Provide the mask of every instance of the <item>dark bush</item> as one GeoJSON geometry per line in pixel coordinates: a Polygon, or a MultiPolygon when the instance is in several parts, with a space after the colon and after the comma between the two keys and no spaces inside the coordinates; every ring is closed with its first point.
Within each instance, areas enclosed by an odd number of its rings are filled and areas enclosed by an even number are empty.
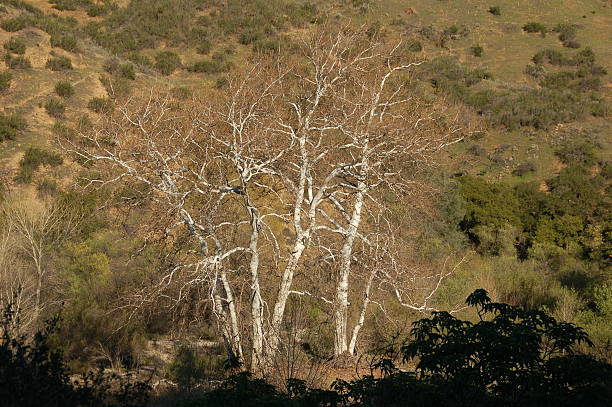
{"type": "Polygon", "coordinates": [[[4,20],[0,23],[0,27],[4,30],[8,32],[16,32],[23,29],[28,25],[28,21],[26,17],[22,15],[14,18],[4,20]]]}
{"type": "Polygon", "coordinates": [[[110,11],[110,7],[106,4],[92,4],[87,10],[87,12],[88,16],[93,17],[97,17],[106,15],[110,11]]]}
{"type": "Polygon", "coordinates": [[[104,67],[105,71],[112,75],[117,77],[131,80],[135,80],[136,76],[136,72],[133,64],[129,63],[123,65],[118,59],[115,58],[108,60],[104,63],[104,67]]]}
{"type": "Polygon", "coordinates": [[[201,73],[214,74],[224,72],[228,72],[232,66],[229,62],[212,59],[213,60],[205,60],[196,62],[192,66],[188,67],[188,71],[201,73]]]}
{"type": "Polygon", "coordinates": [[[512,173],[513,175],[518,176],[523,176],[536,171],[536,166],[534,162],[529,161],[519,164],[517,167],[512,173]]]}
{"type": "Polygon", "coordinates": [[[540,23],[536,22],[529,22],[522,27],[524,31],[530,33],[534,33],[539,32],[543,37],[547,34],[547,30],[546,26],[540,23]]]}
{"type": "Polygon", "coordinates": [[[55,118],[60,118],[64,116],[66,106],[58,99],[54,98],[50,98],[45,102],[44,107],[47,113],[51,116],[55,118]]]}
{"type": "Polygon", "coordinates": [[[93,111],[100,114],[113,112],[114,108],[114,105],[111,99],[105,98],[95,97],[90,100],[88,104],[88,108],[93,111]]]}
{"type": "Polygon", "coordinates": [[[399,350],[403,362],[416,361],[416,372],[400,370],[393,359],[383,355],[372,364],[372,374],[349,381],[337,379],[329,391],[308,388],[302,380],[291,379],[286,382],[286,392],[281,392],[263,379],[255,378],[247,371],[231,377],[216,389],[181,405],[183,407],[213,407],[217,406],[238,407],[410,407],[443,406],[461,407],[520,406],[524,407],[555,406],[576,407],[586,405],[597,407],[607,406],[612,393],[612,365],[577,352],[580,345],[593,345],[583,329],[570,323],[557,321],[543,311],[526,309],[491,301],[486,291],[481,289],[468,296],[466,304],[474,308],[478,317],[476,322],[458,319],[447,312],[433,312],[431,317],[422,319],[413,323],[409,338],[399,350]]]}
{"type": "Polygon", "coordinates": [[[215,87],[216,89],[220,89],[225,87],[228,83],[228,79],[225,77],[219,77],[215,82],[214,88],[215,87]]]}
{"type": "Polygon", "coordinates": [[[29,147],[26,151],[24,156],[19,163],[19,172],[16,178],[17,181],[23,183],[30,183],[32,180],[34,172],[38,170],[41,166],[46,165],[54,167],[63,164],[63,159],[59,154],[35,147],[29,147]]]}
{"type": "Polygon", "coordinates": [[[555,151],[555,155],[559,158],[561,162],[567,165],[578,164],[588,166],[592,166],[597,162],[596,147],[593,143],[587,140],[576,140],[572,138],[564,143],[555,151]]]}
{"type": "Polygon", "coordinates": [[[483,47],[481,45],[477,44],[474,45],[469,48],[473,56],[477,57],[481,57],[484,51],[483,47]]]}
{"type": "Polygon", "coordinates": [[[568,23],[561,23],[554,27],[552,31],[559,33],[559,39],[563,44],[565,46],[571,48],[579,48],[579,46],[575,39],[578,27],[577,25],[568,23]]]}
{"type": "Polygon", "coordinates": [[[501,10],[499,6],[493,6],[488,9],[488,12],[492,14],[492,15],[499,16],[501,15],[501,10]]]}
{"type": "Polygon", "coordinates": [[[7,305],[2,312],[0,323],[0,397],[4,407],[53,407],[74,406],[107,407],[116,406],[133,407],[146,405],[150,388],[146,382],[132,381],[128,378],[105,374],[102,369],[82,375],[78,380],[74,380],[64,361],[62,353],[54,344],[54,336],[60,319],[55,318],[46,322],[44,328],[29,337],[14,334],[13,326],[20,324],[12,305],[7,305]]]}
{"type": "Polygon", "coordinates": [[[72,69],[72,63],[69,57],[60,56],[58,57],[52,57],[47,60],[45,67],[53,71],[57,71],[70,70],[72,69]]]}
{"type": "Polygon", "coordinates": [[[10,55],[12,54],[7,53],[4,58],[6,64],[8,68],[13,69],[27,69],[32,67],[30,61],[27,57],[20,55],[16,56],[10,55]]]}
{"type": "Polygon", "coordinates": [[[26,50],[26,46],[24,42],[20,40],[11,37],[10,40],[4,43],[3,47],[6,51],[11,53],[16,54],[24,55],[26,50]]]}
{"type": "Polygon", "coordinates": [[[171,93],[174,98],[181,100],[186,100],[192,98],[193,94],[192,90],[190,88],[183,86],[179,87],[178,87],[171,89],[171,93]]]}
{"type": "Polygon", "coordinates": [[[423,50],[423,46],[421,42],[417,40],[412,40],[408,41],[406,48],[408,51],[415,52],[420,52],[423,50]]]}
{"type": "Polygon", "coordinates": [[[259,39],[264,35],[260,30],[256,28],[252,28],[248,27],[243,30],[240,34],[239,38],[239,42],[244,45],[248,45],[254,42],[259,39]]]}
{"type": "Polygon", "coordinates": [[[78,45],[76,37],[68,34],[62,34],[58,35],[52,35],[50,41],[52,47],[57,47],[65,50],[71,52],[76,52],[78,49],[78,45]]]}
{"type": "Polygon", "coordinates": [[[276,53],[280,51],[281,43],[280,39],[272,38],[262,39],[256,40],[253,44],[253,51],[257,53],[271,54],[276,53]]]}
{"type": "Polygon", "coordinates": [[[474,144],[468,148],[467,151],[472,154],[479,157],[483,157],[486,156],[486,149],[480,145],[478,144],[474,144]]]}
{"type": "Polygon", "coordinates": [[[145,55],[140,54],[136,52],[132,52],[127,55],[127,59],[134,63],[136,65],[140,67],[150,67],[154,64],[153,63],[149,57],[145,55]]]}
{"type": "Polygon", "coordinates": [[[16,138],[27,126],[25,119],[21,115],[15,114],[5,114],[0,112],[0,141],[7,140],[12,140],[16,138]]]}
{"type": "Polygon", "coordinates": [[[63,80],[56,83],[55,88],[55,93],[59,96],[65,98],[70,98],[74,93],[74,89],[70,82],[65,80],[63,80]]]}
{"type": "Polygon", "coordinates": [[[158,53],[155,57],[156,62],[155,66],[158,71],[164,75],[169,75],[171,74],[182,65],[180,57],[175,53],[171,51],[163,51],[158,53]]]}
{"type": "Polygon", "coordinates": [[[202,40],[204,41],[201,41],[197,48],[197,53],[202,55],[206,55],[210,53],[212,46],[211,42],[207,40],[202,40]]]}
{"type": "Polygon", "coordinates": [[[3,71],[5,72],[0,72],[0,93],[4,92],[10,88],[11,80],[12,80],[12,76],[11,72],[7,71],[3,71]]]}

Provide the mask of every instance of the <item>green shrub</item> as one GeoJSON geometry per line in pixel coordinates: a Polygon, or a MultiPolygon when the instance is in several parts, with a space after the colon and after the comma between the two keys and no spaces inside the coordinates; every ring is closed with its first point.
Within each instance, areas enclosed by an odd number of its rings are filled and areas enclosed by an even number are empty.
{"type": "Polygon", "coordinates": [[[58,81],[55,86],[55,93],[59,96],[65,98],[70,98],[74,93],[74,89],[72,85],[69,81],[64,80],[58,81]]]}
{"type": "Polygon", "coordinates": [[[540,23],[536,22],[529,22],[522,27],[524,31],[529,33],[533,33],[540,32],[543,37],[547,34],[547,30],[546,26],[540,23]]]}
{"type": "Polygon", "coordinates": [[[55,135],[60,138],[63,139],[71,140],[75,138],[76,134],[75,130],[69,127],[63,123],[59,121],[56,121],[53,126],[52,130],[55,135]]]}
{"type": "Polygon", "coordinates": [[[3,20],[0,24],[0,28],[8,32],[16,32],[23,29],[28,25],[28,19],[24,16],[19,16],[14,18],[3,20]]]}
{"type": "Polygon", "coordinates": [[[0,310],[0,358],[2,365],[0,372],[0,396],[5,407],[44,406],[48,407],[65,406],[91,406],[108,407],[121,405],[134,407],[147,405],[149,386],[146,382],[134,382],[128,378],[124,379],[116,375],[107,375],[102,367],[96,372],[89,372],[75,379],[74,373],[69,370],[57,342],[59,317],[51,318],[38,330],[28,336],[18,334],[22,329],[17,311],[10,302],[0,310]]]}
{"type": "Polygon", "coordinates": [[[21,115],[15,114],[8,114],[0,113],[0,141],[7,140],[12,140],[16,138],[27,126],[25,119],[21,115]]]}
{"type": "Polygon", "coordinates": [[[9,41],[5,42],[3,46],[6,51],[11,53],[16,54],[24,55],[26,50],[26,46],[24,42],[15,38],[11,37],[9,41]]]}
{"type": "Polygon", "coordinates": [[[561,23],[554,27],[552,31],[559,33],[559,39],[563,44],[565,46],[571,48],[580,48],[573,45],[577,44],[575,41],[578,26],[574,24],[565,23],[561,23]]]}
{"type": "Polygon", "coordinates": [[[51,116],[55,118],[59,118],[63,117],[66,108],[62,101],[58,99],[54,98],[50,98],[45,102],[44,107],[47,113],[51,116]]]}
{"type": "Polygon", "coordinates": [[[413,52],[420,52],[423,50],[423,46],[421,42],[418,40],[411,40],[407,42],[406,48],[407,50],[413,52]]]}
{"type": "Polygon", "coordinates": [[[201,73],[214,74],[224,72],[228,72],[232,65],[228,62],[216,60],[212,60],[207,60],[199,61],[188,67],[188,71],[201,73]]]}
{"type": "Polygon", "coordinates": [[[536,171],[536,167],[535,163],[531,161],[527,161],[518,165],[516,169],[513,170],[512,174],[516,176],[523,176],[536,171]]]}
{"type": "Polygon", "coordinates": [[[499,6],[493,6],[488,9],[488,12],[492,14],[492,15],[499,16],[501,15],[501,10],[499,6]]]}
{"type": "Polygon", "coordinates": [[[52,35],[50,41],[52,47],[57,47],[65,50],[71,52],[76,52],[78,49],[78,45],[76,37],[68,34],[62,35],[52,35]]]}
{"type": "Polygon", "coordinates": [[[181,100],[185,100],[190,98],[194,95],[191,89],[187,87],[183,86],[180,87],[178,87],[171,89],[171,93],[174,98],[181,100]]]}
{"type": "Polygon", "coordinates": [[[269,38],[267,39],[262,39],[256,40],[253,44],[253,52],[260,53],[270,54],[279,52],[281,47],[281,41],[276,38],[269,38]]]}
{"type": "Polygon", "coordinates": [[[4,92],[10,88],[11,80],[12,80],[12,76],[11,72],[7,71],[3,71],[5,72],[0,72],[0,93],[4,92]]]}
{"type": "Polygon", "coordinates": [[[121,78],[129,79],[130,80],[135,80],[136,78],[136,72],[133,64],[121,64],[119,67],[119,74],[121,78]]]}
{"type": "Polygon", "coordinates": [[[590,167],[597,162],[596,147],[591,141],[585,140],[577,140],[573,138],[566,141],[555,151],[555,155],[559,158],[561,162],[567,165],[579,164],[590,167]]]}
{"type": "Polygon", "coordinates": [[[135,80],[136,74],[135,69],[133,64],[130,63],[122,64],[118,59],[115,58],[108,60],[104,63],[104,67],[105,71],[114,76],[120,78],[135,80]]]}
{"type": "Polygon", "coordinates": [[[112,99],[122,98],[126,97],[130,94],[131,90],[129,80],[123,77],[119,76],[115,76],[101,75],[100,80],[106,91],[108,96],[112,99]]]}
{"type": "Polygon", "coordinates": [[[62,157],[56,153],[35,147],[29,147],[26,151],[19,164],[19,172],[16,178],[17,181],[23,183],[30,183],[32,180],[34,172],[38,170],[41,166],[46,165],[53,167],[60,166],[63,162],[62,157]]]}
{"type": "Polygon", "coordinates": [[[244,45],[248,45],[254,42],[259,39],[263,36],[263,33],[259,30],[260,29],[247,27],[248,28],[243,29],[239,37],[239,42],[244,45]]]}
{"type": "Polygon", "coordinates": [[[221,89],[225,87],[228,83],[228,79],[225,77],[220,77],[216,79],[214,86],[217,89],[221,89]]]}
{"type": "Polygon", "coordinates": [[[182,390],[190,391],[198,382],[203,380],[206,374],[206,367],[193,349],[186,346],[181,346],[177,351],[172,362],[168,365],[168,374],[171,380],[177,383],[182,390]]]}
{"type": "Polygon", "coordinates": [[[482,46],[478,44],[476,44],[472,46],[471,45],[470,50],[473,56],[477,57],[481,57],[483,53],[484,50],[482,46]]]}
{"type": "Polygon", "coordinates": [[[88,108],[93,111],[100,114],[113,112],[114,108],[114,105],[111,99],[105,98],[95,97],[90,100],[88,104],[88,108]]]}
{"type": "Polygon", "coordinates": [[[207,40],[202,40],[204,41],[201,41],[197,48],[197,53],[202,55],[206,55],[210,53],[212,46],[211,42],[207,40]]]}
{"type": "Polygon", "coordinates": [[[4,58],[6,64],[8,68],[13,69],[26,69],[31,68],[30,60],[26,57],[21,55],[15,56],[11,54],[7,53],[4,58]]]}
{"type": "Polygon", "coordinates": [[[70,70],[73,68],[72,63],[70,58],[62,56],[57,57],[52,57],[47,60],[45,67],[53,71],[57,71],[70,70]]]}
{"type": "Polygon", "coordinates": [[[87,15],[91,17],[96,17],[103,16],[109,13],[110,9],[110,7],[106,4],[94,4],[90,6],[89,6],[87,10],[87,15]]]}
{"type": "Polygon", "coordinates": [[[39,196],[43,197],[56,195],[58,192],[58,186],[56,182],[47,178],[40,180],[36,185],[36,189],[39,196]]]}
{"type": "Polygon", "coordinates": [[[163,51],[158,53],[155,57],[156,62],[155,66],[158,71],[164,75],[169,75],[171,74],[182,65],[180,57],[175,52],[169,51],[163,51]]]}
{"type": "Polygon", "coordinates": [[[138,66],[145,67],[151,67],[153,64],[151,60],[148,56],[140,54],[136,52],[132,52],[127,55],[127,59],[129,60],[138,66]]]}

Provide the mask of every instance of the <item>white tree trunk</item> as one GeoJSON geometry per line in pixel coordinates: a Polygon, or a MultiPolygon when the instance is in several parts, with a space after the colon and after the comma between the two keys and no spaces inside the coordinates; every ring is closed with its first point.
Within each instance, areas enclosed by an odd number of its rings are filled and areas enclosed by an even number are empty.
{"type": "Polygon", "coordinates": [[[359,333],[364,324],[368,306],[370,302],[370,293],[373,281],[376,274],[376,268],[372,266],[366,285],[364,289],[364,297],[359,317],[353,329],[350,342],[348,348],[348,353],[355,356],[355,351],[359,333]]]}
{"type": "MultiPolygon", "coordinates": [[[[348,299],[352,254],[354,243],[361,220],[363,206],[365,197],[366,185],[362,179],[358,183],[358,187],[353,210],[346,233],[343,246],[341,250],[340,257],[339,277],[336,292],[335,331],[335,338],[334,355],[338,356],[348,351],[347,342],[348,309],[349,303],[348,299]]],[[[364,165],[367,165],[367,160],[364,159],[364,165]]]]}

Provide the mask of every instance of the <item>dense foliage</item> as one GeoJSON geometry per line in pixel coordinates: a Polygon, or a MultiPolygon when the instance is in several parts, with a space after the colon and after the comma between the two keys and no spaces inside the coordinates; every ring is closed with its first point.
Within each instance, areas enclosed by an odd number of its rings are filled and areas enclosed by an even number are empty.
{"type": "Polygon", "coordinates": [[[573,324],[560,322],[543,312],[492,302],[484,290],[477,290],[467,298],[466,304],[476,308],[479,319],[476,323],[461,320],[445,312],[436,312],[430,317],[415,322],[409,340],[401,348],[403,361],[417,360],[416,372],[401,371],[391,359],[381,359],[374,365],[381,373],[350,381],[336,380],[331,391],[308,389],[299,379],[288,382],[288,393],[281,393],[273,386],[246,373],[232,377],[219,388],[199,399],[183,404],[190,407],[217,406],[347,406],[355,407],[462,406],[606,406],[611,395],[612,365],[575,352],[577,345],[590,342],[584,331],[573,324]]]}

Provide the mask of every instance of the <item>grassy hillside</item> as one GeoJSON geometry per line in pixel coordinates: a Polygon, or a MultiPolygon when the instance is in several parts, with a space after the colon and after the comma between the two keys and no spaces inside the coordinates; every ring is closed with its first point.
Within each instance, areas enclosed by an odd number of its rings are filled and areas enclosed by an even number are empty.
{"type": "MultiPolygon", "coordinates": [[[[333,0],[0,0],[0,214],[0,237],[9,236],[10,213],[65,214],[66,233],[53,234],[49,244],[49,315],[65,304],[60,340],[77,370],[101,361],[112,368],[155,367],[164,378],[176,379],[185,363],[207,378],[223,375],[224,354],[206,286],[184,293],[176,281],[166,283],[179,298],[143,292],[159,278],[158,271],[171,269],[197,252],[185,234],[164,226],[170,214],[151,211],[152,204],[134,200],[142,185],[92,188],[86,180],[100,169],[80,157],[61,150],[57,139],[78,140],[81,134],[90,134],[121,108],[152,93],[167,97],[169,110],[191,114],[201,100],[215,100],[234,75],[242,75],[260,59],[294,59],[305,37],[321,28],[362,27],[366,36],[390,44],[402,41],[401,57],[422,63],[403,79],[418,100],[443,112],[442,118],[461,127],[466,138],[444,150],[414,184],[422,199],[390,202],[387,213],[411,257],[423,269],[436,269],[456,260],[457,267],[432,300],[439,309],[450,309],[476,288],[486,288],[494,300],[548,311],[558,319],[584,325],[597,346],[589,351],[600,357],[610,357],[612,286],[609,267],[612,254],[611,185],[612,124],[610,117],[612,54],[612,4],[605,0],[333,0]],[[182,346],[187,337],[196,347],[182,346]]],[[[420,313],[405,310],[391,294],[370,307],[363,334],[363,349],[376,353],[395,340],[420,313]]],[[[300,351],[301,357],[328,356],[334,346],[329,301],[305,296],[292,319],[318,327],[312,343],[300,351]]],[[[20,251],[14,258],[15,269],[29,272],[37,267],[20,251]]],[[[316,285],[328,278],[326,267],[311,265],[320,275],[306,275],[308,284],[316,285]]],[[[335,376],[354,374],[338,363],[335,376]]],[[[243,273],[245,257],[237,257],[234,266],[243,273]]],[[[2,253],[14,253],[0,244],[0,270],[4,264],[2,253]]],[[[351,304],[362,300],[362,293],[351,293],[351,304]]],[[[265,276],[266,284],[280,276],[279,271],[265,276]]],[[[352,307],[349,317],[356,320],[359,313],[352,307]]],[[[288,231],[282,234],[288,241],[294,236],[288,231]]]]}

